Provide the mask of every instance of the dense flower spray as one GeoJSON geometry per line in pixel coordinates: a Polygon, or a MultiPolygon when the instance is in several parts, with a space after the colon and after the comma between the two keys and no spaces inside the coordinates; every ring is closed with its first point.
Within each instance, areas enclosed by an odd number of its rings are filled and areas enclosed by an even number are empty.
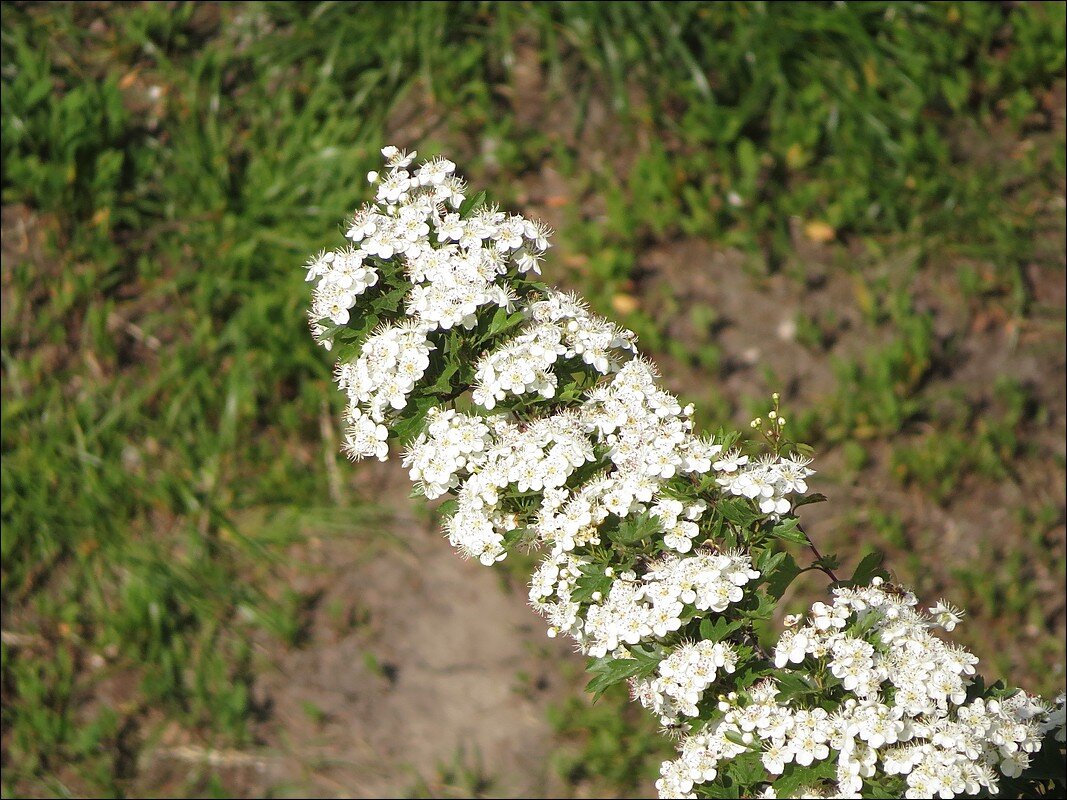
{"type": "Polygon", "coordinates": [[[537,282],[551,233],[544,226],[485,204],[484,193],[470,198],[453,162],[439,157],[414,167],[416,154],[385,147],[386,170],[368,175],[377,199],[356,212],[346,228],[349,245],[316,255],[305,267],[313,288],[309,322],[316,341],[337,354],[336,382],[348,398],[344,450],[351,459],[388,457],[390,439],[399,443],[417,494],[440,499],[448,540],[460,553],[490,566],[519,546],[540,545],[544,558],[531,578],[529,602],[547,621],[549,636],[568,635],[590,659],[591,692],[628,680],[633,696],[679,738],[679,758],[664,763],[657,786],[661,797],[941,797],[1012,792],[1063,778],[1064,697],[1051,704],[1020,690],[985,685],[976,674],[977,658],[937,634],[954,629],[964,615],[943,601],[924,611],[913,593],[885,582],[875,559],[865,559],[850,580],[839,580],[800,527],[794,510],[807,501],[811,459],[785,439],[776,395],[767,418],[752,421],[765,446],[762,454],[742,452],[735,434],[695,432],[692,409],[658,386],[656,366],[638,353],[634,334],[590,312],[580,298],[537,282]],[[789,547],[811,546],[815,565],[833,579],[831,598],[794,617],[772,647],[755,635],[800,569],[789,547]]]}

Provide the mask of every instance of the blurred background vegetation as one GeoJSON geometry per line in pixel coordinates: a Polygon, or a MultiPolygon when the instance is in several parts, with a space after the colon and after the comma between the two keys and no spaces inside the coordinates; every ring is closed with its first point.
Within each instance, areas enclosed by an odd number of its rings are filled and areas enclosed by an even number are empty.
{"type": "MultiPolygon", "coordinates": [[[[365,198],[364,176],[385,143],[447,154],[508,208],[548,220],[558,231],[547,280],[584,292],[598,310],[637,330],[674,390],[697,403],[704,422],[743,425],[780,389],[796,437],[816,446],[824,503],[808,519],[823,547],[850,562],[879,549],[896,575],[932,602],[942,593],[971,611],[959,638],[982,657],[987,674],[1051,694],[1063,688],[1065,535],[1064,8],[1063,3],[90,3],[3,3],[2,519],[3,795],[218,794],[359,793],[359,784],[286,781],[238,770],[277,741],[281,697],[257,687],[274,663],[318,645],[317,627],[332,619],[342,641],[362,625],[357,596],[320,603],[338,568],[319,565],[313,585],[293,578],[308,544],[370,532],[406,533],[390,516],[419,514],[402,498],[385,506],[361,488],[364,472],[335,455],[340,398],[331,389],[329,360],[307,337],[302,263],[311,250],[339,243],[338,222],[365,198]],[[162,776],[152,755],[165,746],[188,763],[162,776]]],[[[592,707],[580,694],[579,661],[563,659],[564,688],[541,697],[553,791],[572,796],[646,794],[665,748],[651,722],[612,695],[592,707]]],[[[393,785],[413,797],[502,792],[492,761],[465,754],[453,764],[424,764],[393,785]]],[[[359,638],[363,668],[385,676],[370,635],[359,638]]],[[[522,605],[521,564],[499,589],[522,605]]],[[[486,673],[488,680],[537,683],[530,675],[486,673]]],[[[305,705],[314,724],[327,712],[305,705]]]]}

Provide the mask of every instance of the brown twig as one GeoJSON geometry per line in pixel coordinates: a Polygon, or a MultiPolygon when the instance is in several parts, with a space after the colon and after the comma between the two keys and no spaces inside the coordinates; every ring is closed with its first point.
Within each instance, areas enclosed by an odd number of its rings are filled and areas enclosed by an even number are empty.
{"type": "Polygon", "coordinates": [[[835,583],[840,582],[833,570],[823,564],[823,557],[809,534],[797,524],[797,528],[805,537],[809,548],[817,559],[813,566],[823,572],[835,583]]]}

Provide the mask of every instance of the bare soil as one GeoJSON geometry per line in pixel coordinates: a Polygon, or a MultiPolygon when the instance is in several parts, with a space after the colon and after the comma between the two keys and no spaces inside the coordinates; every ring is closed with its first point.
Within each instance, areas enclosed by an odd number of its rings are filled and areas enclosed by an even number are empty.
{"type": "Polygon", "coordinates": [[[578,658],[564,642],[547,639],[540,619],[525,605],[524,586],[509,584],[498,571],[457,557],[420,501],[408,498],[410,483],[397,462],[359,464],[345,480],[354,497],[390,510],[379,522],[356,519],[348,532],[313,532],[289,554],[291,588],[315,599],[300,647],[287,649],[263,640],[254,692],[263,717],[257,727],[258,747],[240,752],[206,750],[174,730],[146,755],[146,783],[157,786],[186,779],[191,768],[207,763],[222,771],[226,787],[239,796],[344,797],[526,797],[559,795],[563,788],[548,764],[554,743],[546,706],[577,687],[565,685],[558,661],[578,658]]]}

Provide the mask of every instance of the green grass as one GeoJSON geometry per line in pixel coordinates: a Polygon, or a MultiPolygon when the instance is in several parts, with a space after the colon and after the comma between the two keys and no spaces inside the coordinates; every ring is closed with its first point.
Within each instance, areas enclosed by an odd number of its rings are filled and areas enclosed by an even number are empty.
{"type": "MultiPolygon", "coordinates": [[[[834,387],[818,406],[797,408],[797,423],[816,447],[842,447],[847,475],[868,475],[871,448],[888,448],[893,480],[949,504],[971,475],[1002,482],[1033,461],[1063,462],[1031,442],[1049,412],[1027,387],[1006,381],[984,399],[992,413],[977,413],[968,394],[943,425],[940,371],[960,342],[936,336],[911,284],[916,275],[956,275],[954,297],[970,322],[995,310],[1019,325],[1063,332],[1063,310],[1038,305],[1026,269],[1035,262],[1062,270],[1062,237],[1063,132],[1048,104],[1064,73],[1063,4],[882,4],[516,3],[137,5],[98,11],[71,4],[3,4],[3,204],[31,228],[4,230],[2,545],[4,794],[122,794],[137,785],[139,749],[167,722],[209,742],[238,747],[252,741],[253,635],[298,647],[306,599],[279,581],[280,562],[303,525],[344,501],[331,488],[327,463],[339,458],[321,438],[321,418],[339,413],[326,358],[311,346],[303,324],[305,255],[334,239],[339,221],[364,195],[363,175],[386,140],[449,153],[505,202],[516,203],[526,178],[548,164],[563,174],[570,193],[559,250],[585,259],[568,277],[613,316],[609,298],[639,279],[642,251],[684,236],[742,250],[752,280],[783,274],[802,292],[809,265],[796,254],[794,225],[821,224],[823,259],[864,289],[856,295],[873,345],[857,356],[835,356],[834,387]],[[539,91],[511,92],[522,57],[544,70],[539,91]],[[915,253],[913,263],[888,277],[881,267],[897,252],[915,253]],[[122,684],[120,704],[101,701],[122,684]]],[[[990,571],[981,558],[955,576],[985,622],[1044,626],[1032,588],[1016,589],[1064,521],[1062,502],[1038,496],[1015,509],[1023,555],[990,571]]],[[[569,704],[557,712],[556,727],[586,748],[561,767],[576,782],[578,767],[631,790],[652,722],[613,723],[622,698],[607,698],[591,710],[569,704]]],[[[713,379],[724,366],[714,341],[679,341],[664,333],[665,320],[637,311],[629,321],[654,351],[695,363],[713,379]]],[[[827,361],[838,317],[800,311],[799,340],[827,361]]],[[[892,550],[913,534],[872,498],[856,511],[892,550]]],[[[1063,654],[1046,630],[1028,671],[1048,691],[1063,681],[1045,668],[1063,654]]],[[[752,398],[714,396],[714,410],[737,414],[752,398]]],[[[689,309],[694,327],[714,330],[715,309],[689,309]]],[[[191,782],[189,792],[226,791],[210,773],[191,782]]],[[[902,555],[901,574],[921,568],[902,555]]]]}
{"type": "Polygon", "coordinates": [[[614,796],[643,797],[658,777],[660,762],[674,756],[671,742],[657,730],[646,711],[630,699],[625,686],[614,686],[594,703],[585,695],[571,697],[549,710],[549,721],[562,743],[554,756],[554,766],[568,786],[585,786],[585,796],[614,796]]]}

